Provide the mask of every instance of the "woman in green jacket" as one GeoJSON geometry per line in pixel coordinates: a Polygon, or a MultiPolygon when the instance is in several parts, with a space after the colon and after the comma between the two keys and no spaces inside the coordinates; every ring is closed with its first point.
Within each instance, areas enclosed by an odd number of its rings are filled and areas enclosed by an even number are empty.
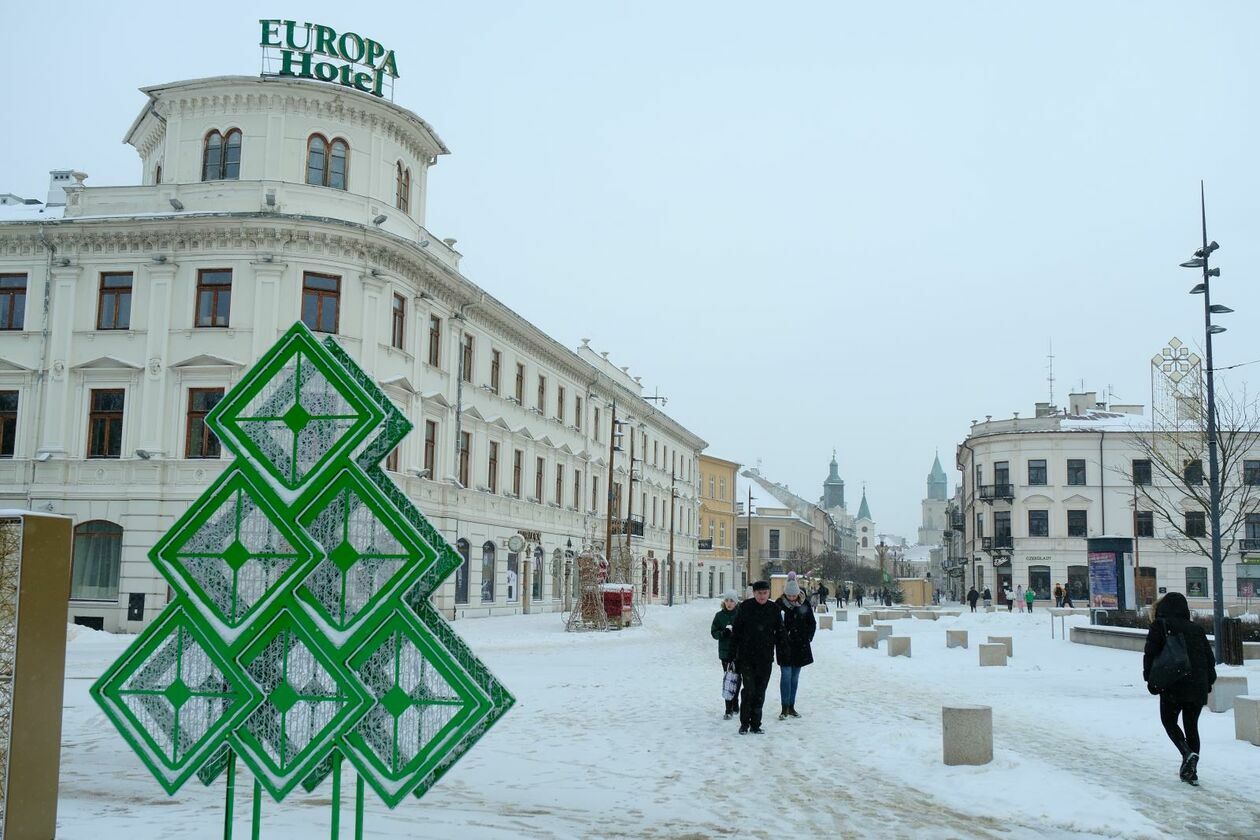
{"type": "MultiPolygon", "coordinates": [[[[734,670],[738,674],[734,664],[734,649],[731,626],[737,612],[738,601],[736,594],[732,589],[723,594],[722,608],[715,614],[711,626],[711,636],[718,641],[718,651],[724,674],[729,670],[734,670]]],[[[739,712],[739,685],[737,676],[736,688],[734,698],[725,701],[724,719],[730,719],[739,712]]]]}

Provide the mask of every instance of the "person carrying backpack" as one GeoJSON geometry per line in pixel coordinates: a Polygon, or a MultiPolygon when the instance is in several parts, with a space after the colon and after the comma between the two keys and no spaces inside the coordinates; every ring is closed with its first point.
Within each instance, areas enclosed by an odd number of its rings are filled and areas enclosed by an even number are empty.
{"type": "Polygon", "coordinates": [[[1203,629],[1192,621],[1185,595],[1171,591],[1156,603],[1155,614],[1145,644],[1143,662],[1143,678],[1151,694],[1159,696],[1161,722],[1170,739],[1181,754],[1179,777],[1188,784],[1198,785],[1197,768],[1201,746],[1198,728],[1198,719],[1216,677],[1214,654],[1203,629]]]}

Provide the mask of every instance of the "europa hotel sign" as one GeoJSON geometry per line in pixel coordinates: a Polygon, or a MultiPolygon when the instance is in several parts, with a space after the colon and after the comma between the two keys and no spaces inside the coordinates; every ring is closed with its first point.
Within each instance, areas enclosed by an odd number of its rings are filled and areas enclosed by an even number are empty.
{"type": "Polygon", "coordinates": [[[328,26],[277,19],[261,19],[261,45],[265,56],[269,50],[279,50],[279,71],[267,75],[289,76],[336,83],[378,96],[383,98],[386,76],[393,80],[399,77],[394,51],[385,49],[380,43],[352,32],[340,33],[328,26]],[[320,57],[334,60],[324,62],[320,57]]]}

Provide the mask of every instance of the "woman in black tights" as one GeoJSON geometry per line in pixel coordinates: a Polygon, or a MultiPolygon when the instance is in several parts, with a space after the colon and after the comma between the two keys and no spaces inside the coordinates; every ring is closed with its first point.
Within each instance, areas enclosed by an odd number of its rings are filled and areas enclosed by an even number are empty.
{"type": "Polygon", "coordinates": [[[1214,655],[1203,629],[1190,620],[1190,614],[1186,598],[1181,593],[1169,592],[1156,604],[1155,615],[1146,640],[1143,663],[1143,677],[1151,693],[1160,696],[1160,717],[1167,734],[1183,757],[1179,773],[1181,780],[1196,786],[1200,746],[1198,719],[1216,677],[1214,655]],[[1170,634],[1179,635],[1183,638],[1190,662],[1190,673],[1171,685],[1161,688],[1152,687],[1149,681],[1152,665],[1164,647],[1170,634]]]}

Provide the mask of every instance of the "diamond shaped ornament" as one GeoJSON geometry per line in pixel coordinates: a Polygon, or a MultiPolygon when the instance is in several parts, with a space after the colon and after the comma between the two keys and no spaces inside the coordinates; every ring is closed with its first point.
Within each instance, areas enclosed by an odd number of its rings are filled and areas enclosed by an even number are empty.
{"type": "Polygon", "coordinates": [[[231,660],[220,655],[217,645],[202,629],[195,616],[182,606],[169,609],[134,641],[125,653],[90,689],[93,696],[169,795],[173,793],[225,743],[226,735],[262,701],[262,694],[231,660]]]}
{"type": "Polygon", "coordinates": [[[384,420],[382,412],[347,373],[347,369],[330,357],[305,326],[298,323],[252,368],[246,376],[206,417],[205,423],[232,450],[248,457],[286,490],[298,489],[339,459],[358,447],[384,420]]]}

